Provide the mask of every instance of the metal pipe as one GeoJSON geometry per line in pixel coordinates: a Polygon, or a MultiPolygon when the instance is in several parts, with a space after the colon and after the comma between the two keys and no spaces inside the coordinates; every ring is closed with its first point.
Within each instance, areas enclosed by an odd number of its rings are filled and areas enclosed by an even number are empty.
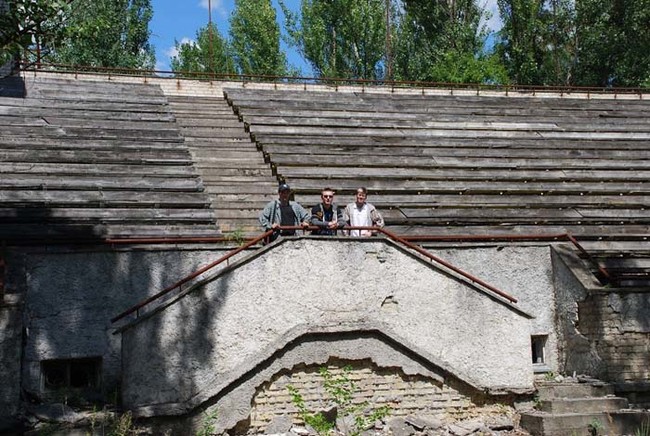
{"type": "MultiPolygon", "coordinates": [[[[301,230],[306,231],[319,229],[319,227],[313,226],[281,226],[274,230],[269,230],[232,251],[213,262],[204,266],[177,282],[165,288],[159,292],[135,305],[110,320],[113,323],[135,312],[138,317],[139,312],[143,307],[185,284],[216,266],[231,258],[242,251],[249,248],[271,236],[275,231],[284,230],[301,230]]],[[[510,301],[516,303],[517,299],[474,276],[433,255],[421,247],[417,246],[394,234],[382,228],[375,227],[353,226],[349,226],[345,229],[356,230],[369,230],[384,234],[389,238],[415,251],[455,272],[460,275],[510,301]]]]}
{"type": "Polygon", "coordinates": [[[440,264],[475,283],[476,283],[485,288],[508,300],[513,303],[517,303],[517,299],[476,277],[458,268],[446,261],[430,253],[421,247],[411,243],[387,230],[379,229],[384,234],[396,241],[440,264]]]}
{"type": "MultiPolygon", "coordinates": [[[[476,83],[430,82],[338,78],[320,77],[291,76],[222,74],[199,72],[159,70],[153,69],[149,70],[125,68],[118,68],[44,63],[37,66],[42,67],[55,68],[46,70],[50,73],[72,73],[119,74],[131,76],[143,76],[172,75],[174,79],[181,77],[187,79],[195,78],[199,80],[203,79],[246,82],[253,80],[267,81],[317,83],[321,82],[348,85],[367,85],[413,88],[428,88],[465,89],[469,90],[478,89],[476,83]]],[[[528,92],[542,91],[563,93],[582,92],[593,94],[605,94],[609,95],[630,94],[638,95],[641,99],[650,92],[644,88],[623,87],[619,88],[611,88],[576,86],[507,85],[495,85],[483,84],[479,86],[488,91],[504,91],[507,96],[509,92],[517,91],[528,92]]],[[[23,71],[30,71],[34,66],[24,62],[20,63],[23,71]]]]}
{"type": "Polygon", "coordinates": [[[273,232],[271,229],[256,238],[241,246],[211,263],[199,269],[177,282],[165,288],[156,294],[146,299],[111,319],[112,323],[127,316],[132,313],[137,311],[146,305],[150,303],[202,274],[212,268],[229,259],[235,255],[270,236],[273,232]]]}

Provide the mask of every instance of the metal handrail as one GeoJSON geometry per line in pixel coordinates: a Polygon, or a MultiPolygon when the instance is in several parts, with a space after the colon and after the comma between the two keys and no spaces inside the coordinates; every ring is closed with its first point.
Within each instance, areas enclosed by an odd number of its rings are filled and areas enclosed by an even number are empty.
{"type": "Polygon", "coordinates": [[[628,94],[637,95],[641,98],[650,92],[647,88],[638,87],[566,86],[508,84],[495,84],[440,82],[363,79],[324,77],[262,75],[258,74],[236,74],[145,69],[138,69],[118,67],[105,67],[80,65],[20,61],[21,71],[42,71],[50,73],[89,74],[103,74],[117,76],[138,76],[154,78],[162,78],[196,80],[231,81],[246,83],[255,82],[307,84],[327,84],[335,87],[351,85],[370,86],[385,86],[391,89],[408,88],[464,90],[475,90],[478,94],[482,91],[504,91],[506,95],[510,92],[529,92],[534,95],[538,92],[556,92],[560,94],[578,92],[593,94],[623,95],[628,94]]]}
{"type": "Polygon", "coordinates": [[[487,289],[513,303],[517,302],[516,298],[504,292],[482,280],[466,272],[446,261],[430,253],[421,247],[411,243],[404,239],[384,229],[379,229],[380,231],[391,239],[396,241],[421,254],[433,261],[440,264],[471,281],[487,289]]]}
{"type": "Polygon", "coordinates": [[[136,312],[136,316],[139,316],[139,310],[143,307],[165,295],[175,289],[192,280],[207,271],[231,258],[242,251],[260,242],[268,237],[275,231],[270,230],[266,232],[235,249],[213,262],[204,266],[177,282],[165,288],[159,292],[123,312],[110,320],[113,323],[135,312],[136,312]]]}
{"type": "MultiPolygon", "coordinates": [[[[138,318],[140,309],[192,280],[218,265],[226,261],[242,251],[247,249],[270,237],[274,232],[284,230],[318,230],[322,227],[310,226],[280,226],[275,229],[271,229],[252,239],[213,262],[204,266],[175,283],[165,288],[159,292],[135,305],[111,319],[112,324],[134,312],[138,318]]],[[[418,246],[395,234],[383,228],[368,226],[346,226],[344,230],[367,230],[385,235],[387,238],[399,243],[437,263],[488,290],[513,303],[517,303],[517,299],[482,280],[466,272],[446,261],[430,253],[423,248],[418,246]]]]}
{"type": "MultiPolygon", "coordinates": [[[[409,241],[412,240],[437,241],[468,240],[568,240],[575,246],[602,275],[607,281],[611,281],[611,276],[580,244],[570,233],[534,235],[514,235],[480,236],[476,235],[454,236],[449,235],[437,236],[400,236],[383,228],[358,226],[346,226],[344,230],[367,230],[385,235],[389,239],[399,243],[471,281],[513,303],[518,303],[516,298],[427,251],[423,248],[409,241]]],[[[137,317],[141,308],[171,292],[218,265],[228,260],[237,254],[249,248],[270,237],[274,232],[284,230],[316,230],[321,228],[314,226],[280,226],[275,229],[269,230],[252,239],[213,262],[203,267],[123,312],[110,320],[113,323],[135,312],[137,317]]],[[[125,243],[134,242],[132,239],[112,240],[112,243],[120,242],[125,243]]],[[[136,243],[149,243],[153,241],[148,239],[136,240],[136,243]]],[[[173,239],[156,240],[156,242],[173,242],[173,239]]]]}

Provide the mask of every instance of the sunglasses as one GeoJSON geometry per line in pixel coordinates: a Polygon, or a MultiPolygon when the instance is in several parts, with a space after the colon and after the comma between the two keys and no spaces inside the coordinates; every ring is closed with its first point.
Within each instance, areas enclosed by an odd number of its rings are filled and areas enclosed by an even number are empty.
{"type": "Polygon", "coordinates": [[[322,195],[323,198],[332,198],[335,196],[331,195],[322,195]]]}

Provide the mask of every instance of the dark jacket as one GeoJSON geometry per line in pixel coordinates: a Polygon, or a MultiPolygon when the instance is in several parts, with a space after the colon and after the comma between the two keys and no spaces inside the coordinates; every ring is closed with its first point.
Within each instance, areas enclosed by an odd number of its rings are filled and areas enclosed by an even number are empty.
{"type": "Polygon", "coordinates": [[[312,208],[310,221],[311,225],[319,227],[319,230],[312,231],[312,234],[317,235],[336,235],[336,229],[328,229],[328,222],[335,220],[337,221],[337,229],[340,229],[344,227],[346,223],[342,211],[338,208],[336,204],[332,204],[331,210],[326,212],[323,207],[322,202],[312,208]],[[331,217],[327,216],[331,213],[331,217]]]}

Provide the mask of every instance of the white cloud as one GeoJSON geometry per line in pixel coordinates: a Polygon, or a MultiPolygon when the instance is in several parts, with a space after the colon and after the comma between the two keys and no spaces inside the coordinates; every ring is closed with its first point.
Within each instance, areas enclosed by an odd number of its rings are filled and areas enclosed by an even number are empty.
{"type": "Polygon", "coordinates": [[[488,19],[481,22],[481,24],[485,24],[490,32],[499,31],[503,25],[498,9],[497,0],[484,0],[483,7],[486,12],[490,15],[488,19]]]}
{"type": "MultiPolygon", "coordinates": [[[[165,56],[169,58],[177,57],[178,55],[178,50],[176,46],[177,45],[175,45],[168,48],[164,51],[165,56]]],[[[196,41],[191,39],[187,37],[183,37],[179,42],[181,45],[184,44],[190,44],[195,45],[196,41]]]]}
{"type": "Polygon", "coordinates": [[[209,0],[200,0],[200,1],[199,5],[206,10],[211,6],[212,10],[215,11],[221,15],[225,17],[227,14],[227,12],[223,3],[223,0],[211,0],[211,5],[209,5],[209,0]]]}

